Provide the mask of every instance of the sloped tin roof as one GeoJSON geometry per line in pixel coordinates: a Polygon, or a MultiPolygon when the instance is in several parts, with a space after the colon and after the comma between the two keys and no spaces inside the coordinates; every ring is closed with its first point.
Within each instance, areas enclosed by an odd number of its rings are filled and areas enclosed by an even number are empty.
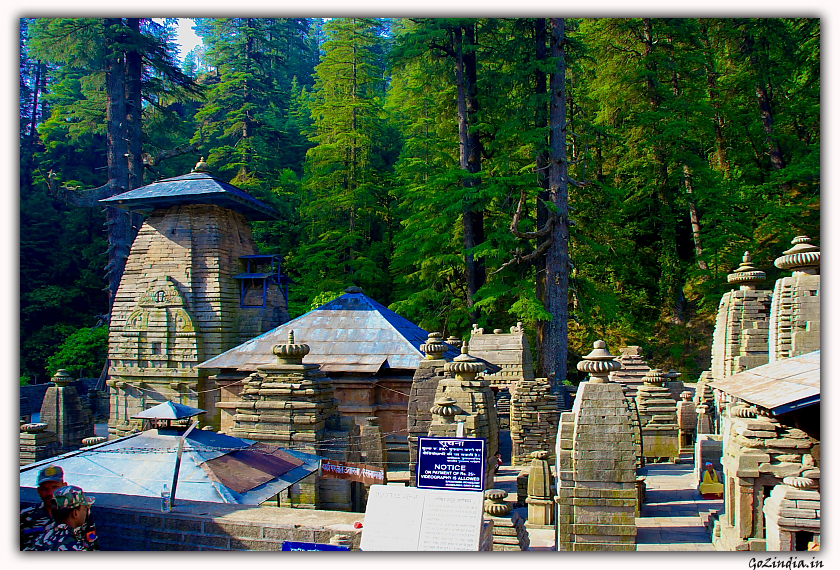
{"type": "Polygon", "coordinates": [[[201,409],[192,407],[168,401],[154,406],[139,413],[132,417],[140,419],[167,419],[171,420],[184,419],[206,413],[206,411],[201,409]]]}
{"type": "MultiPolygon", "coordinates": [[[[348,372],[375,373],[382,368],[414,370],[425,355],[419,348],[429,338],[426,331],[362,293],[346,293],[339,298],[200,364],[198,368],[231,368],[254,372],[259,365],[277,362],[271,347],[288,341],[289,331],[294,331],[295,342],[308,344],[311,350],[302,362],[319,364],[325,372],[348,372]]],[[[459,351],[451,347],[445,356],[450,359],[458,355],[459,351]]]]}
{"type": "MultiPolygon", "coordinates": [[[[319,469],[320,456],[313,455],[204,430],[193,430],[185,439],[176,491],[176,499],[207,502],[258,505],[319,469]]],[[[20,486],[36,488],[37,472],[46,465],[57,464],[64,468],[66,482],[82,487],[86,493],[115,493],[134,496],[159,497],[164,484],[171,490],[180,432],[176,430],[152,429],[20,467],[20,486]]]]}
{"type": "Polygon", "coordinates": [[[161,180],[100,201],[105,204],[131,211],[151,211],[158,208],[167,208],[174,205],[185,204],[214,204],[240,212],[249,220],[267,220],[276,219],[280,216],[277,211],[240,189],[203,172],[192,172],[181,176],[161,180]]]}
{"type": "Polygon", "coordinates": [[[735,397],[770,410],[776,415],[818,403],[820,399],[820,350],[808,354],[780,360],[751,369],[711,383],[711,386],[735,397]]]}

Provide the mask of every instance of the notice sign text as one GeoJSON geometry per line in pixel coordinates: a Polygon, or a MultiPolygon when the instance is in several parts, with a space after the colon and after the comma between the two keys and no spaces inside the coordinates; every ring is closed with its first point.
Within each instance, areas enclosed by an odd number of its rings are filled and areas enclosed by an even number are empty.
{"type": "Polygon", "coordinates": [[[480,438],[454,438],[418,437],[417,488],[474,491],[483,491],[485,468],[485,440],[480,438]]]}
{"type": "Polygon", "coordinates": [[[344,479],[363,483],[368,485],[373,484],[381,484],[385,483],[385,477],[383,469],[359,463],[355,463],[326,459],[321,459],[321,476],[325,478],[331,478],[344,479]]]}

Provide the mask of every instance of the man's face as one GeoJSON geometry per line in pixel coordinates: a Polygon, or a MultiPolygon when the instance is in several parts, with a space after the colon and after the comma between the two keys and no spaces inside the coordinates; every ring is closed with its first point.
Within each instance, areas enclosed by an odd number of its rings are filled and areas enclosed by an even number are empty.
{"type": "Polygon", "coordinates": [[[45,504],[49,504],[50,499],[52,499],[54,492],[60,488],[66,486],[66,482],[46,481],[39,486],[37,490],[40,497],[44,502],[45,504]]]}

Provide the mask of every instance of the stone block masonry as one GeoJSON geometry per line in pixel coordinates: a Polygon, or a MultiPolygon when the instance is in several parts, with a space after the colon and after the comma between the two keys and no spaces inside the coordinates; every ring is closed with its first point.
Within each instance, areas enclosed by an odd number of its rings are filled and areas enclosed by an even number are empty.
{"type": "Polygon", "coordinates": [[[608,374],[622,365],[607,351],[604,341],[597,341],[592,352],[578,365],[578,369],[590,374],[589,381],[580,384],[572,412],[562,413],[556,444],[557,496],[557,550],[570,551],[635,551],[637,497],[635,468],[636,462],[634,433],[626,398],[622,384],[607,381],[608,374]],[[611,423],[603,423],[608,417],[611,423]]]}
{"type": "MultiPolygon", "coordinates": [[[[153,498],[97,493],[95,513],[102,551],[160,551],[181,550],[192,551],[215,550],[245,551],[249,550],[281,551],[284,540],[327,544],[336,536],[345,535],[351,538],[352,550],[358,550],[362,531],[354,528],[354,523],[364,521],[364,514],[317,510],[302,510],[270,506],[251,506],[177,501],[174,509],[168,513],[160,513],[160,499],[153,498]]],[[[36,504],[39,499],[35,489],[21,489],[21,505],[36,504]]]]}
{"type": "Polygon", "coordinates": [[[218,429],[221,423],[214,406],[218,396],[207,379],[209,372],[195,368],[199,364],[288,320],[284,297],[276,285],[270,286],[265,307],[243,308],[240,302],[239,283],[234,277],[246,269],[240,257],[257,253],[249,224],[241,213],[214,204],[180,204],[154,210],[142,226],[132,246],[112,310],[109,339],[109,386],[111,390],[109,434],[120,437],[141,426],[131,417],[147,408],[167,400],[207,410],[201,421],[218,429]]]}

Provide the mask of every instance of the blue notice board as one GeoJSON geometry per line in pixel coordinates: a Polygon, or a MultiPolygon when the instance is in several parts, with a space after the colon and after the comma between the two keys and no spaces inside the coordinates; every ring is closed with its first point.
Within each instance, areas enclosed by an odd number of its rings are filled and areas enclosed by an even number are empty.
{"type": "Polygon", "coordinates": [[[483,491],[485,470],[485,440],[481,438],[445,438],[420,436],[418,440],[417,488],[469,491],[483,491]]]}
{"type": "Polygon", "coordinates": [[[343,546],[339,546],[330,544],[326,544],[302,542],[284,541],[282,547],[282,551],[349,551],[350,548],[343,546]]]}

